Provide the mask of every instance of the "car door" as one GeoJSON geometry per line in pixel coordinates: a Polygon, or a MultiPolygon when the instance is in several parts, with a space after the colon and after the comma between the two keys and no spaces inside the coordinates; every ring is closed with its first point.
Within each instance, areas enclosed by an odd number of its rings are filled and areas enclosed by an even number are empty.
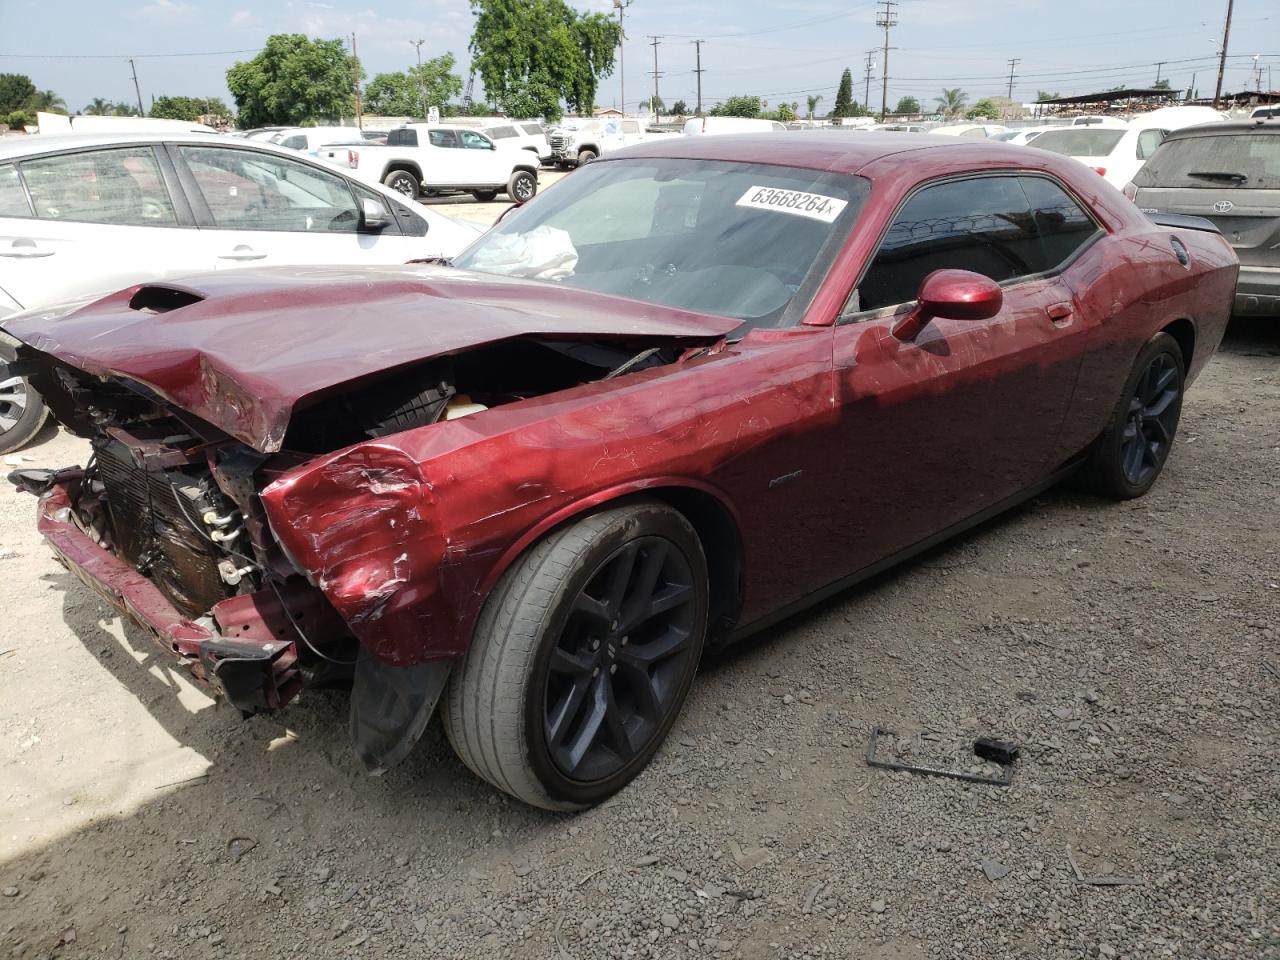
{"type": "Polygon", "coordinates": [[[468,158],[462,150],[457,131],[452,129],[429,129],[427,135],[427,144],[424,153],[424,180],[430,186],[454,186],[468,184],[470,176],[468,158]]]}
{"type": "Polygon", "coordinates": [[[461,129],[458,134],[468,168],[466,183],[470,185],[505,185],[515,162],[515,158],[504,152],[499,152],[493,142],[478,131],[461,129]]]}
{"type": "Polygon", "coordinates": [[[1059,434],[1079,368],[1079,359],[1062,349],[1061,340],[1076,321],[1072,293],[1059,271],[1045,271],[1046,253],[1033,211],[1017,176],[963,176],[918,188],[898,207],[836,330],[834,345],[835,390],[839,419],[828,449],[831,527],[827,562],[832,570],[856,571],[998,507],[1051,473],[1057,464],[1059,434]],[[938,269],[964,269],[989,277],[1002,285],[1003,307],[989,320],[933,319],[913,340],[899,340],[893,330],[912,308],[921,280],[938,269]]]}
{"type": "Polygon", "coordinates": [[[199,144],[175,144],[172,148],[176,165],[190,195],[211,269],[229,269],[243,266],[289,264],[401,263],[424,255],[422,242],[404,234],[383,197],[373,191],[362,190],[342,175],[307,162],[252,148],[199,144]],[[364,229],[357,196],[375,197],[384,207],[387,223],[380,230],[364,229]]]}
{"type": "Polygon", "coordinates": [[[48,153],[0,166],[0,287],[25,309],[115,290],[127,285],[202,269],[204,261],[197,229],[173,177],[162,168],[164,159],[150,143],[48,153]]]}

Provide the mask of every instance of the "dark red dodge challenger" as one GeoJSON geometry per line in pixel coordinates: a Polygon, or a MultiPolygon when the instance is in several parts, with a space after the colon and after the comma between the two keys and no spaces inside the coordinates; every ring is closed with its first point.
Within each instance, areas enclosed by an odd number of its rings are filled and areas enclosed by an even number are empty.
{"type": "Polygon", "coordinates": [[[39,525],[62,563],[159,637],[201,681],[247,712],[281,708],[311,685],[349,684],[353,747],[372,770],[405,757],[437,708],[459,757],[491,784],[539,807],[572,810],[608,798],[647,764],[674,723],[705,649],[735,641],[1080,471],[1100,494],[1134,498],[1152,487],[1172,447],[1184,390],[1208,362],[1224,331],[1238,270],[1232,248],[1203,220],[1157,225],[1084,165],[1035,149],[920,135],[844,134],[670,139],[592,163],[504,219],[453,263],[388,269],[261,269],[135,286],[73,311],[11,318],[22,365],[61,422],[93,443],[87,465],[53,472],[17,471],[14,482],[40,496],[39,525]]]}

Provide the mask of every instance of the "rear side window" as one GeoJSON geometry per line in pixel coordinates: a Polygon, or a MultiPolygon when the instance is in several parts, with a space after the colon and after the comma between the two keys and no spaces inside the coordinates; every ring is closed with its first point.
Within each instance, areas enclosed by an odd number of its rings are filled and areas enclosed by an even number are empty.
{"type": "Polygon", "coordinates": [[[307,139],[305,135],[292,135],[280,141],[280,145],[286,148],[297,150],[304,150],[307,146],[307,139]]]}
{"type": "Polygon", "coordinates": [[[1069,129],[1046,131],[1036,138],[1035,147],[1063,155],[1077,157],[1095,157],[1109,155],[1119,142],[1125,133],[1124,129],[1076,127],[1069,129]]]}
{"type": "Polygon", "coordinates": [[[176,224],[176,215],[152,148],[141,146],[82,152],[25,161],[20,165],[38,218],[45,219],[134,226],[171,226],[176,224]]]}
{"type": "Polygon", "coordinates": [[[1154,154],[1156,149],[1169,133],[1164,130],[1150,129],[1141,131],[1138,136],[1136,148],[1136,158],[1145,160],[1154,154]]]}
{"type": "Polygon", "coordinates": [[[1043,254],[1039,265],[1041,271],[1053,270],[1062,264],[1101,230],[1096,222],[1064,189],[1051,180],[1041,177],[1021,177],[1020,181],[1029,203],[1036,230],[1040,238],[1043,254]]]}
{"type": "Polygon", "coordinates": [[[455,132],[451,130],[431,130],[429,133],[429,141],[432,146],[444,148],[457,148],[459,145],[455,132]]]}
{"type": "Polygon", "coordinates": [[[508,126],[488,128],[485,132],[493,140],[502,139],[514,138],[519,135],[514,127],[508,126]]]}
{"type": "Polygon", "coordinates": [[[31,216],[31,211],[15,166],[11,164],[0,165],[0,217],[26,218],[31,216]]]}
{"type": "Polygon", "coordinates": [[[640,131],[639,123],[637,121],[625,120],[622,123],[622,131],[626,134],[638,134],[640,131]]]}
{"type": "Polygon", "coordinates": [[[870,310],[913,301],[923,278],[936,269],[961,269],[973,271],[999,282],[1042,271],[1043,255],[1028,200],[1015,176],[977,178],[947,182],[921,189],[909,199],[895,217],[859,288],[859,310],[870,310]]]}
{"type": "Polygon", "coordinates": [[[1141,187],[1272,189],[1280,189],[1280,130],[1270,133],[1264,132],[1178,138],[1165,141],[1134,177],[1134,184],[1141,187]]]}
{"type": "MultiPolygon", "coordinates": [[[[396,129],[389,132],[387,139],[387,145],[392,146],[396,146],[417,147],[419,144],[417,131],[409,129],[396,129]]],[[[432,141],[434,144],[434,131],[432,141]]]]}
{"type": "Polygon", "coordinates": [[[524,133],[528,135],[539,136],[544,134],[544,130],[541,124],[534,123],[532,124],[524,124],[520,125],[524,133]]]}

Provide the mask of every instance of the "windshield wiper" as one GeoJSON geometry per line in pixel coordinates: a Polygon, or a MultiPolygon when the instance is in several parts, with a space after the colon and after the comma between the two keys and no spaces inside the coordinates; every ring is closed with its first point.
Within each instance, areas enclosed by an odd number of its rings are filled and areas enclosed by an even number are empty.
{"type": "Polygon", "coordinates": [[[1235,172],[1213,171],[1198,171],[1196,172],[1190,172],[1186,175],[1190,177],[1217,180],[1227,180],[1235,182],[1244,182],[1248,180],[1248,176],[1242,173],[1235,172]]]}

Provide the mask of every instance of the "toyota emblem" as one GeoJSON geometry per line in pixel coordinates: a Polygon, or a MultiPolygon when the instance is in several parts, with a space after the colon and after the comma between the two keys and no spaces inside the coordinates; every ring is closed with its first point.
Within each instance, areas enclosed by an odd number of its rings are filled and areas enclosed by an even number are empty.
{"type": "Polygon", "coordinates": [[[1226,213],[1234,207],[1233,202],[1229,200],[1221,200],[1213,203],[1213,210],[1218,213],[1226,213]]]}

